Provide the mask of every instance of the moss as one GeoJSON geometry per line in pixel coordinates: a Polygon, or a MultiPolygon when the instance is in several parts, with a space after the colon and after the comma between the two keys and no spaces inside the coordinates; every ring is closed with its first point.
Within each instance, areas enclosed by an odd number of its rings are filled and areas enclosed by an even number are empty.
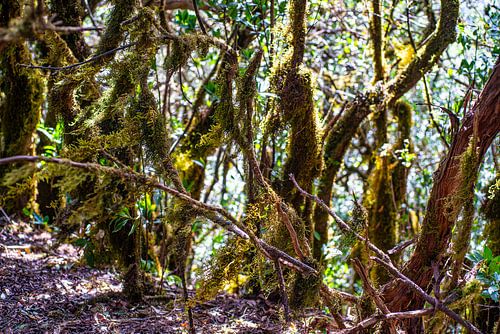
{"type": "MultiPolygon", "coordinates": [[[[106,23],[106,29],[99,42],[96,54],[100,54],[117,47],[122,40],[124,32],[122,28],[122,23],[128,19],[134,12],[136,5],[136,0],[112,0],[113,7],[110,13],[109,18],[106,23]]],[[[113,54],[106,57],[103,57],[98,60],[98,63],[102,64],[115,56],[113,54]]]]}
{"type": "Polygon", "coordinates": [[[299,185],[306,191],[311,192],[313,180],[319,175],[321,169],[320,140],[320,134],[317,117],[313,99],[314,81],[311,71],[301,65],[305,40],[305,2],[293,1],[290,4],[290,22],[288,28],[291,33],[289,39],[290,45],[281,62],[276,62],[270,79],[272,89],[279,97],[274,103],[276,116],[269,116],[268,125],[276,131],[285,126],[289,127],[289,132],[287,148],[287,156],[283,169],[283,178],[280,182],[280,194],[295,210],[307,225],[306,228],[307,238],[312,241],[313,229],[310,211],[303,196],[298,193],[288,175],[293,174],[299,185]],[[272,119],[282,121],[281,125],[272,124],[272,119]]]}
{"type": "MultiPolygon", "coordinates": [[[[376,246],[385,251],[394,247],[398,241],[398,225],[396,204],[392,187],[392,169],[390,165],[390,155],[385,155],[376,157],[375,167],[368,181],[369,185],[367,193],[364,201],[368,211],[368,224],[369,238],[376,246]]],[[[371,273],[372,279],[379,284],[383,284],[391,278],[385,269],[379,266],[375,266],[371,273]]]]}
{"type": "MultiPolygon", "coordinates": [[[[397,101],[390,110],[397,121],[398,127],[397,136],[394,144],[388,148],[387,127],[387,111],[385,106],[379,106],[379,113],[376,118],[376,146],[378,151],[373,168],[368,179],[364,202],[368,210],[368,231],[370,240],[378,247],[385,251],[394,247],[398,243],[399,219],[399,214],[402,204],[405,200],[408,173],[411,162],[410,158],[411,146],[410,142],[411,116],[412,110],[411,105],[404,101],[397,101]]],[[[385,269],[375,264],[371,273],[372,279],[379,284],[383,284],[391,278],[385,269]]],[[[393,255],[393,260],[398,259],[393,255]]]]}
{"type": "MultiPolygon", "coordinates": [[[[50,3],[50,11],[54,14],[57,21],[62,21],[62,26],[73,26],[78,27],[82,26],[82,19],[84,16],[84,9],[81,1],[75,0],[52,0],[50,3]]],[[[90,50],[84,40],[82,32],[73,32],[75,33],[64,34],[62,37],[65,41],[75,57],[80,61],[84,60],[90,54],[90,50]]]]}
{"type": "Polygon", "coordinates": [[[186,34],[176,38],[172,41],[172,45],[171,54],[166,58],[164,66],[166,70],[172,73],[186,65],[192,53],[197,50],[201,55],[206,54],[211,41],[207,36],[193,33],[194,34],[186,34]]]}
{"type": "Polygon", "coordinates": [[[455,195],[451,198],[447,199],[446,207],[454,209],[450,210],[450,220],[457,220],[459,213],[457,209],[461,210],[461,219],[457,221],[452,239],[453,245],[453,249],[452,256],[454,263],[452,271],[452,283],[454,284],[458,279],[462,268],[462,264],[469,249],[471,234],[475,211],[474,202],[474,188],[478,175],[476,166],[479,164],[479,157],[476,149],[477,143],[474,137],[470,141],[469,146],[460,158],[460,170],[459,174],[460,186],[455,195]]]}
{"type": "MultiPolygon", "coordinates": [[[[31,58],[27,45],[23,42],[16,42],[7,46],[0,55],[0,67],[2,71],[0,75],[0,91],[4,93],[0,100],[0,158],[16,155],[30,155],[34,154],[33,136],[40,118],[44,94],[44,81],[39,71],[20,67],[16,64],[31,64],[31,58]]],[[[9,214],[20,210],[34,198],[36,184],[32,182],[30,186],[26,188],[24,194],[20,194],[19,201],[9,203],[4,207],[9,214]]],[[[21,9],[15,1],[8,4],[2,3],[3,8],[7,9],[2,12],[6,15],[3,19],[5,24],[10,19],[18,17],[21,9]]],[[[0,180],[10,170],[17,166],[0,166],[0,180]]],[[[7,189],[0,187],[0,195],[4,195],[7,189]]]]}
{"type": "Polygon", "coordinates": [[[369,30],[373,49],[374,71],[375,75],[373,81],[376,82],[384,79],[384,70],[383,47],[382,18],[381,9],[381,2],[378,0],[370,1],[371,7],[371,12],[369,26],[369,30]]]}
{"type": "Polygon", "coordinates": [[[357,239],[354,233],[362,234],[368,225],[368,213],[364,207],[359,203],[355,199],[354,203],[354,207],[351,214],[351,218],[348,223],[352,230],[352,232],[344,232],[340,240],[339,247],[346,251],[350,250],[356,243],[357,239]]]}
{"type": "Polygon", "coordinates": [[[202,268],[202,277],[199,288],[196,293],[196,301],[201,302],[213,299],[217,294],[221,292],[225,285],[231,282],[244,268],[246,254],[250,249],[250,244],[244,240],[235,238],[231,238],[223,248],[219,249],[216,256],[212,258],[210,262],[206,267],[202,268]]]}
{"type": "Polygon", "coordinates": [[[406,197],[407,182],[410,164],[412,163],[410,158],[413,153],[413,145],[411,139],[412,116],[413,108],[408,102],[400,99],[395,104],[391,111],[396,118],[398,127],[398,136],[396,141],[392,148],[393,151],[397,153],[400,151],[397,163],[394,167],[392,173],[392,185],[397,209],[400,210],[402,205],[405,201],[406,197]],[[405,156],[401,155],[404,151],[405,156]]]}
{"type": "Polygon", "coordinates": [[[487,242],[487,246],[492,250],[493,254],[498,255],[500,254],[500,185],[500,179],[496,179],[494,183],[489,186],[487,198],[483,204],[481,208],[481,213],[486,220],[487,220],[487,224],[483,235],[486,236],[487,242]]]}
{"type": "MultiPolygon", "coordinates": [[[[298,273],[294,273],[294,276],[292,284],[292,289],[290,289],[290,294],[289,299],[291,308],[295,310],[300,310],[305,308],[317,306],[319,302],[319,291],[322,283],[322,279],[321,275],[316,276],[314,275],[305,275],[298,273]]],[[[319,271],[319,266],[318,262],[311,258],[303,259],[304,263],[319,271]]]]}

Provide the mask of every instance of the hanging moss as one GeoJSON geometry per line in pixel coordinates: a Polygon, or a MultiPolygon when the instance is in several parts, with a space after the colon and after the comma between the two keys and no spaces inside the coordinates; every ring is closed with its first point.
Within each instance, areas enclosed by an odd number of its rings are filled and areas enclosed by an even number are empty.
{"type": "MultiPolygon", "coordinates": [[[[96,54],[100,54],[117,47],[122,40],[124,32],[122,28],[122,23],[128,19],[134,12],[136,5],[136,0],[113,0],[112,3],[114,5],[110,13],[109,18],[106,23],[106,29],[99,42],[96,54]]],[[[100,58],[98,61],[101,65],[115,56],[112,54],[108,56],[100,58]]]]}
{"type": "MultiPolygon", "coordinates": [[[[283,177],[279,193],[287,202],[291,203],[293,207],[307,223],[307,238],[312,240],[313,227],[311,219],[305,209],[305,199],[298,192],[289,178],[289,174],[293,174],[300,186],[306,191],[311,192],[313,179],[318,176],[321,169],[320,144],[320,134],[317,124],[317,113],[314,106],[313,95],[314,86],[312,72],[302,66],[305,44],[306,26],[305,22],[307,6],[305,1],[291,1],[289,5],[289,23],[286,30],[286,34],[289,45],[281,61],[276,63],[272,71],[270,79],[272,89],[279,97],[274,103],[276,108],[275,113],[280,116],[269,116],[273,119],[281,120],[282,125],[290,128],[288,140],[287,155],[283,170],[283,177]]],[[[280,128],[268,121],[268,126],[274,127],[275,131],[280,128]]]]}
{"type": "Polygon", "coordinates": [[[251,248],[249,243],[245,240],[237,238],[231,238],[224,247],[218,250],[216,256],[212,258],[210,262],[206,267],[202,268],[202,278],[196,293],[196,301],[201,302],[213,299],[217,294],[221,292],[225,285],[226,285],[236,278],[237,279],[240,272],[244,269],[243,266],[246,263],[245,258],[247,253],[251,248]]]}

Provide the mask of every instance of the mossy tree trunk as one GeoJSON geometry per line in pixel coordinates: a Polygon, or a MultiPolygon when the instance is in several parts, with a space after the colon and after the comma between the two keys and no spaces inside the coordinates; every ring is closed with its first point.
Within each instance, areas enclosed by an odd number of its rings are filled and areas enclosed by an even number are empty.
{"type": "Polygon", "coordinates": [[[313,81],[312,72],[302,65],[305,47],[306,29],[307,1],[290,1],[289,8],[289,24],[287,28],[287,33],[289,46],[285,57],[275,65],[274,74],[271,80],[275,90],[279,98],[276,103],[278,111],[283,119],[283,122],[290,125],[290,130],[287,149],[288,155],[283,168],[283,178],[280,191],[281,196],[293,207],[306,224],[305,229],[307,239],[312,243],[313,228],[310,213],[310,207],[295,188],[289,177],[291,173],[302,188],[310,193],[314,179],[319,175],[321,164],[319,138],[319,132],[317,126],[317,113],[315,109],[313,98],[313,81]]]}
{"type": "MultiPolygon", "coordinates": [[[[10,43],[1,51],[0,60],[0,66],[2,70],[0,78],[0,90],[4,95],[0,101],[0,158],[16,155],[30,155],[34,154],[33,136],[40,118],[43,99],[44,81],[39,71],[22,67],[18,64],[31,64],[31,57],[28,47],[24,41],[15,41],[10,43]]],[[[26,180],[21,193],[16,198],[1,204],[8,213],[20,212],[34,198],[36,186],[34,181],[26,180]]],[[[1,10],[0,19],[0,28],[7,28],[10,20],[21,17],[23,13],[23,1],[1,0],[0,5],[1,10]]],[[[0,180],[8,172],[17,166],[0,166],[0,180]]],[[[6,199],[7,189],[0,184],[0,198],[6,199]]]]}

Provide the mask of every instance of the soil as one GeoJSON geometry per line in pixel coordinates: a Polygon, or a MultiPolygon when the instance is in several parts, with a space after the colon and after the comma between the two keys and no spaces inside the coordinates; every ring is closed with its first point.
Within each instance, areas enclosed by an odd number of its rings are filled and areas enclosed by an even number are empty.
{"type": "MultiPolygon", "coordinates": [[[[119,273],[112,269],[97,269],[86,266],[81,259],[81,250],[65,243],[58,245],[52,234],[40,227],[21,222],[9,221],[0,226],[0,333],[190,333],[180,287],[166,285],[162,286],[162,295],[147,295],[141,303],[131,304],[122,296],[119,273]]],[[[264,298],[246,299],[230,294],[221,294],[214,300],[196,306],[193,310],[196,333],[330,333],[331,318],[318,311],[304,312],[287,325],[284,321],[281,307],[271,303],[264,298]]],[[[160,291],[157,285],[153,290],[160,291]]]]}

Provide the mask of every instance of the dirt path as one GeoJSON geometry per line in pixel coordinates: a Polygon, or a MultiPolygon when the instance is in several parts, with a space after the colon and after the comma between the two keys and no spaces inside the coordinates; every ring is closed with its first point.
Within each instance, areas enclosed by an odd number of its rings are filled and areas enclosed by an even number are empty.
{"type": "MultiPolygon", "coordinates": [[[[161,298],[146,298],[142,304],[131,305],[123,299],[119,292],[121,288],[117,273],[110,270],[93,269],[78,264],[79,251],[70,245],[62,245],[57,248],[52,247],[54,241],[49,233],[34,229],[29,225],[12,223],[0,228],[0,333],[188,333],[185,313],[179,291],[175,288],[166,289],[166,295],[161,298]]],[[[284,331],[279,309],[263,299],[250,300],[238,298],[231,295],[221,295],[212,301],[198,306],[193,310],[197,333],[313,333],[306,325],[312,318],[307,316],[284,331]]],[[[319,315],[315,315],[315,323],[319,315]]]]}

